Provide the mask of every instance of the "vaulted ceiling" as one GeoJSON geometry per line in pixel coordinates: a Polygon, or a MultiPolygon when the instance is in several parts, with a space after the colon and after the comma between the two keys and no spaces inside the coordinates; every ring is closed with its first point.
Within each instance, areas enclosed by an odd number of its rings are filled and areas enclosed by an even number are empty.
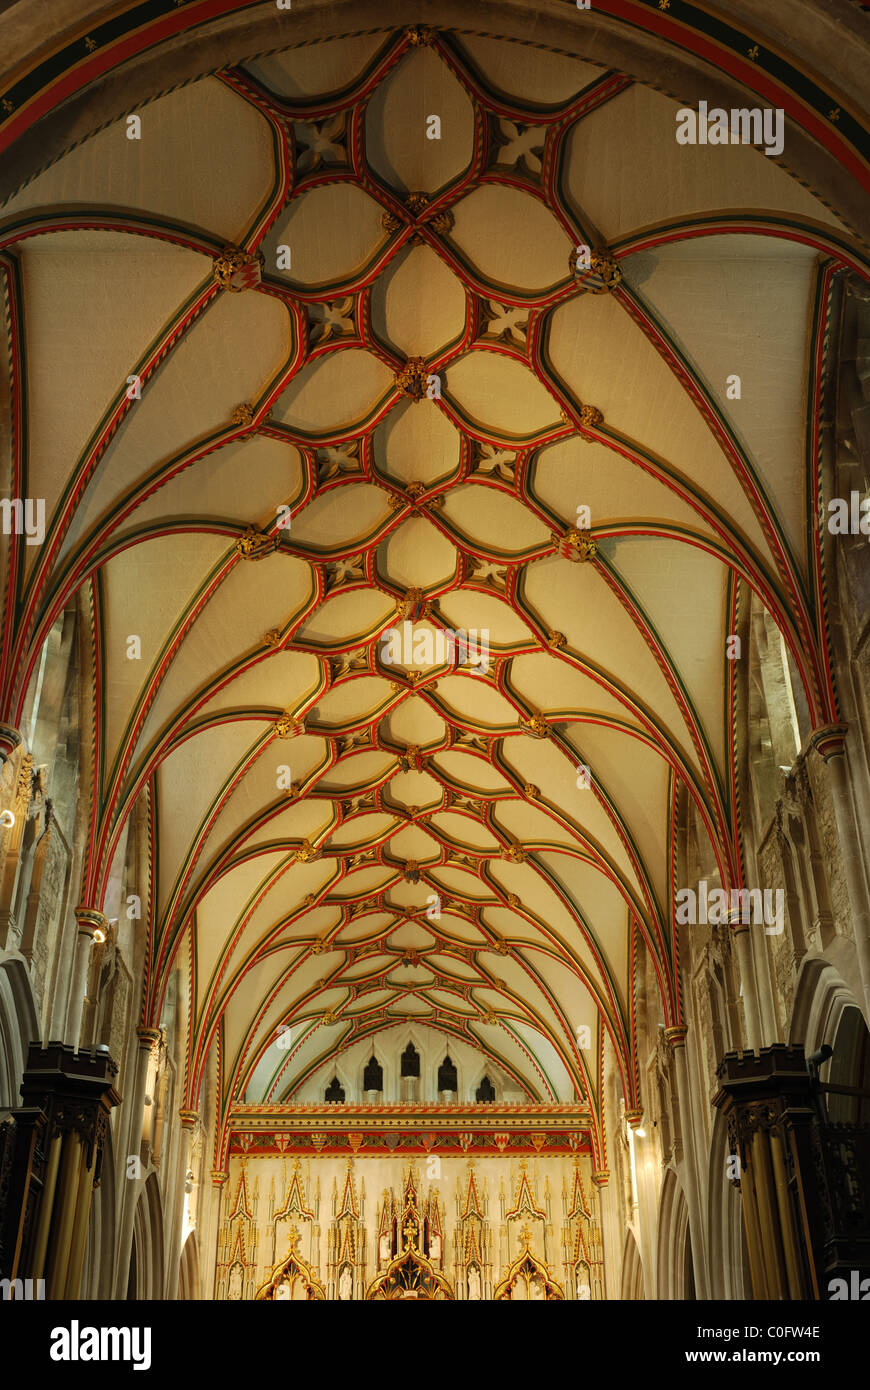
{"type": "Polygon", "coordinates": [[[152,852],[146,1015],[156,1021],[173,965],[191,980],[188,1098],[195,1103],[209,1047],[219,1046],[223,1103],[289,1100],[340,1049],[411,1020],[486,1054],[529,1100],[586,1102],[599,1126],[603,1038],[613,1045],[629,1105],[636,1097],[634,1026],[639,963],[650,956],[666,1024],[682,1018],[673,920],[675,805],[688,795],[707,831],[724,884],[742,882],[729,636],[752,589],[779,623],[817,724],[836,713],[826,658],[817,520],[819,391],[831,280],[845,266],[864,267],[860,240],[807,186],[757,148],[677,145],[675,100],[617,71],[531,43],[414,27],[304,45],[218,72],[142,105],[140,140],[119,120],[72,149],[0,208],[12,395],[13,496],[45,497],[49,528],[41,547],[12,538],[3,659],[14,716],[55,617],[80,591],[93,620],[94,793],[85,896],[102,905],[120,832],[138,797],[147,804],[152,852]],[[447,628],[489,633],[489,661],[441,660],[422,637],[447,628]],[[383,634],[408,622],[417,647],[390,663],[383,634]],[[292,1028],[292,1046],[274,1047],[280,1026],[292,1028]]]}

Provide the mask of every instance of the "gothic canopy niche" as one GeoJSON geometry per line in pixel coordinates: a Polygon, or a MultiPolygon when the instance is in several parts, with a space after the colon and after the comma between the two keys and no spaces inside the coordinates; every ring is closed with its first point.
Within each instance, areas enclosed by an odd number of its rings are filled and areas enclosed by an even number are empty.
{"type": "Polygon", "coordinates": [[[680,94],[665,95],[609,57],[601,30],[594,63],[530,38],[451,29],[379,27],[252,57],[275,42],[274,6],[268,45],[241,39],[232,62],[142,105],[139,139],[122,118],[83,140],[19,189],[0,209],[0,261],[10,308],[3,322],[12,374],[16,493],[46,499],[45,543],[20,547],[7,600],[2,661],[14,695],[1,717],[15,727],[54,619],[76,593],[92,628],[93,787],[84,901],[103,903],[125,823],[138,802],[148,820],[153,864],[144,1022],[154,1027],[173,968],[191,983],[185,1105],[197,1107],[208,1057],[219,1057],[219,1169],[225,1161],[234,1106],[280,1107],[313,1086],[346,1088],[333,1060],[358,1046],[361,1073],[381,1035],[410,1026],[435,1056],[476,1056],[475,1087],[497,1074],[518,1102],[584,1104],[597,1167],[604,1169],[601,1091],[605,1045],[612,1049],[629,1113],[636,1112],[635,979],[645,956],[665,1027],[681,1024],[672,910],[674,818],[681,797],[692,803],[725,887],[741,883],[732,731],[734,676],[725,651],[754,591],[776,621],[815,725],[833,718],[818,548],[816,433],[829,295],[844,266],[866,269],[857,237],[789,166],[753,147],[678,146],[674,133],[680,94]]]}
{"type": "Polygon", "coordinates": [[[530,1252],[531,1232],[527,1226],[521,1233],[524,1248],[511,1265],[502,1281],[495,1288],[493,1298],[497,1301],[564,1301],[564,1293],[560,1285],[552,1277],[548,1267],[530,1252]]]}
{"type": "Polygon", "coordinates": [[[399,1249],[397,1254],[369,1286],[365,1294],[366,1300],[377,1301],[412,1299],[427,1301],[452,1301],[455,1296],[449,1280],[440,1272],[423,1252],[424,1226],[420,1216],[415,1182],[410,1172],[404,1185],[405,1202],[398,1225],[399,1249]]]}
{"type": "Polygon", "coordinates": [[[326,1296],[325,1289],[318,1279],[316,1272],[301,1256],[296,1249],[300,1238],[298,1229],[292,1225],[288,1233],[289,1247],[287,1255],[274,1269],[269,1279],[258,1290],[255,1296],[257,1301],[313,1301],[324,1300],[326,1296]]]}

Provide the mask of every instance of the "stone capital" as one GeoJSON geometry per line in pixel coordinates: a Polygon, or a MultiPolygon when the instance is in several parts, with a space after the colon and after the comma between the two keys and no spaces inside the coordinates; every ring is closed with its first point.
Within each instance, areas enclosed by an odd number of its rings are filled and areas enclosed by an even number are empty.
{"type": "Polygon", "coordinates": [[[217,1170],[211,1170],[211,1178],[213,1185],[219,1188],[223,1186],[227,1182],[229,1174],[225,1171],[217,1170]]]}
{"type": "Polygon", "coordinates": [[[21,743],[21,734],[16,728],[5,723],[0,723],[0,762],[6,761],[21,743]]]}
{"type": "Polygon", "coordinates": [[[74,911],[79,933],[83,935],[88,935],[95,940],[104,940],[108,937],[109,927],[108,920],[102,912],[94,908],[82,906],[77,906],[74,911]]]}
{"type": "Polygon", "coordinates": [[[845,752],[845,738],[848,726],[844,724],[832,724],[814,730],[810,737],[809,743],[819,754],[825,763],[829,762],[833,757],[843,756],[845,752]]]}
{"type": "Polygon", "coordinates": [[[664,1029],[664,1038],[672,1050],[685,1045],[688,1029],[687,1025],[677,1025],[664,1029]]]}
{"type": "Polygon", "coordinates": [[[195,1125],[199,1117],[198,1111],[194,1110],[181,1108],[179,1111],[180,1122],[183,1129],[192,1129],[195,1125]]]}
{"type": "Polygon", "coordinates": [[[610,1176],[609,1170],[596,1170],[591,1173],[591,1180],[599,1188],[608,1184],[610,1176]]]}
{"type": "Polygon", "coordinates": [[[631,1129],[636,1130],[642,1123],[644,1113],[642,1108],[626,1110],[624,1116],[626,1123],[631,1129]]]}
{"type": "Polygon", "coordinates": [[[750,927],[750,922],[747,920],[743,920],[743,913],[741,907],[729,911],[726,918],[726,925],[735,936],[743,932],[748,932],[750,927]]]}

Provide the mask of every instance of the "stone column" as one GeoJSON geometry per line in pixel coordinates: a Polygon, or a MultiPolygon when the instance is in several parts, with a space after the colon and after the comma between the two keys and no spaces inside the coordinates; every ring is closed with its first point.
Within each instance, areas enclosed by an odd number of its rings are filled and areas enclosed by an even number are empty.
{"type": "Polygon", "coordinates": [[[610,1172],[606,1169],[592,1170],[591,1179],[596,1191],[601,1232],[602,1258],[602,1281],[604,1298],[619,1299],[620,1293],[622,1250],[618,1236],[614,1229],[615,1223],[610,1202],[610,1172]]]}
{"type": "Polygon", "coordinates": [[[654,1172],[655,1160],[652,1133],[643,1127],[643,1111],[626,1111],[625,1117],[629,1133],[629,1150],[633,1173],[638,1245],[641,1251],[644,1267],[647,1299],[658,1298],[656,1283],[658,1273],[656,1244],[657,1232],[658,1195],[654,1172]]]}
{"type": "Polygon", "coordinates": [[[761,1017],[759,1007],[757,977],[751,942],[749,925],[739,922],[739,912],[736,920],[732,919],[733,940],[735,945],[742,988],[742,997],[747,1046],[754,1051],[761,1046],[762,1036],[761,1017]]]}
{"type": "Polygon", "coordinates": [[[778,811],[776,827],[776,840],[782,866],[785,885],[785,896],[792,953],[792,964],[796,975],[807,948],[803,924],[803,908],[795,874],[794,861],[794,849],[786,833],[782,823],[782,807],[778,811]]]}
{"type": "Polygon", "coordinates": [[[185,1238],[184,1223],[186,1176],[190,1166],[193,1131],[199,1115],[195,1110],[181,1109],[178,1113],[182,1132],[179,1144],[175,1178],[176,1186],[174,1220],[174,1229],[171,1234],[169,1266],[166,1272],[166,1301],[175,1301],[178,1297],[178,1287],[180,1271],[180,1259],[185,1238]]]}
{"type": "Polygon", "coordinates": [[[74,1049],[78,1049],[88,979],[91,951],[94,942],[107,939],[109,927],[107,918],[97,909],[80,906],[75,908],[77,931],[66,1023],[65,1036],[74,1049]]]}
{"type": "Polygon", "coordinates": [[[137,1027],[138,1046],[130,1107],[124,1132],[125,1142],[124,1150],[119,1156],[119,1163],[127,1175],[123,1183],[119,1217],[118,1261],[115,1273],[115,1297],[121,1299],[126,1295],[135,1211],[141,1187],[140,1176],[131,1176],[127,1167],[127,1158],[135,1158],[137,1162],[133,1167],[134,1173],[138,1174],[141,1150],[141,1129],[148,1070],[152,1049],[161,1036],[158,1029],[137,1027]]]}
{"type": "Polygon", "coordinates": [[[211,1202],[209,1204],[209,1216],[205,1257],[205,1270],[210,1273],[211,1288],[208,1297],[213,1298],[217,1297],[218,1282],[218,1263],[221,1257],[221,1223],[223,1191],[229,1176],[228,1171],[212,1170],[211,1177],[213,1189],[211,1202]]]}
{"type": "Polygon", "coordinates": [[[787,797],[785,805],[789,816],[789,835],[795,850],[795,855],[802,885],[801,897],[805,903],[810,926],[818,935],[822,951],[829,945],[835,934],[823,854],[819,839],[814,803],[807,768],[805,751],[800,755],[791,774],[785,778],[787,797]]]}
{"type": "Polygon", "coordinates": [[[708,1299],[710,1295],[706,1248],[706,1233],[703,1218],[701,1187],[686,1054],[687,1026],[681,1025],[666,1029],[664,1035],[673,1052],[675,1067],[677,1098],[679,1109],[684,1158],[685,1182],[692,1248],[693,1264],[698,1299],[708,1299]]]}
{"type": "Polygon", "coordinates": [[[833,725],[814,731],[811,737],[812,745],[822,758],[829,771],[829,784],[840,843],[841,855],[850,907],[858,965],[864,993],[865,1018],[870,1018],[870,895],[863,866],[863,851],[851,787],[846,755],[846,725],[833,725]]]}
{"type": "MultiPolygon", "coordinates": [[[[759,1046],[778,1039],[779,1035],[771,974],[771,957],[768,946],[769,938],[761,931],[747,931],[742,943],[738,943],[738,949],[747,955],[747,969],[755,983],[754,997],[759,1021],[759,1046]]],[[[758,884],[762,881],[754,848],[749,837],[745,845],[746,859],[746,870],[745,879],[747,883],[758,884]]]]}

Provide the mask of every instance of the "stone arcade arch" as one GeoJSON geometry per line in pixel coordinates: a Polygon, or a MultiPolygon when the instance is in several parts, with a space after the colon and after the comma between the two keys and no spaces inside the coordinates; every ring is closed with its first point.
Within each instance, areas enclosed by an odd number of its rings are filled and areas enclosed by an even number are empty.
{"type": "Polygon", "coordinates": [[[38,1038],[39,1023],[28,972],[23,959],[13,957],[0,962],[0,1108],[13,1108],[19,1104],[19,1086],[25,1065],[28,1044],[38,1038]]]}
{"type": "Polygon", "coordinates": [[[854,954],[843,939],[843,950],[838,953],[836,962],[816,957],[805,962],[799,975],[793,1004],[789,1035],[791,1043],[803,1045],[806,1055],[811,1055],[824,1044],[834,1047],[840,1026],[848,1010],[860,1008],[860,984],[854,959],[854,954]],[[857,989],[849,985],[850,977],[857,989]]]}
{"type": "Polygon", "coordinates": [[[133,1240],[130,1263],[130,1280],[128,1286],[128,1297],[150,1300],[159,1300],[163,1298],[164,1284],[163,1220],[161,1198],[156,1175],[152,1172],[146,1181],[138,1201],[134,1218],[133,1240]]]}
{"type": "Polygon", "coordinates": [[[110,1299],[112,1294],[116,1237],[115,1202],[116,1178],[112,1136],[112,1130],[108,1129],[102,1151],[100,1179],[92,1198],[80,1296],[92,1299],[110,1299]]]}
{"type": "MultiPolygon", "coordinates": [[[[819,1069],[822,1082],[866,1089],[870,1080],[868,1076],[868,1056],[870,1052],[870,1036],[858,999],[837,969],[829,962],[816,958],[807,962],[800,976],[795,996],[792,1019],[792,1041],[803,1043],[805,1054],[809,1057],[825,1043],[833,1049],[833,1056],[819,1069]]],[[[834,1094],[827,1097],[827,1110],[831,1120],[851,1123],[868,1122],[868,1101],[834,1094]]]]}
{"type": "Polygon", "coordinates": [[[620,1298],[627,1301],[643,1301],[646,1297],[644,1276],[641,1255],[633,1232],[629,1230],[626,1236],[623,1254],[621,1286],[620,1298]]]}
{"type": "Polygon", "coordinates": [[[178,1298],[185,1301],[198,1300],[202,1297],[200,1285],[198,1248],[196,1238],[196,1232],[191,1231],[184,1244],[180,1258],[180,1267],[178,1291],[178,1298]]]}
{"type": "MultiPolygon", "coordinates": [[[[853,1087],[866,1092],[870,1081],[870,1033],[856,1004],[846,1008],[841,1017],[833,1046],[833,1055],[823,1070],[823,1078],[832,1084],[853,1087]]],[[[829,1118],[834,1122],[853,1124],[866,1123],[870,1117],[870,1096],[846,1096],[829,1094],[826,1105],[829,1118]]]]}
{"type": "MultiPolygon", "coordinates": [[[[194,32],[175,34],[168,43],[156,44],[144,25],[140,52],[128,60],[121,85],[113,68],[73,93],[58,111],[50,109],[36,127],[25,130],[4,159],[5,173],[0,183],[0,198],[54,160],[66,149],[163,93],[239,60],[240,38],[248,56],[270,52],[281,43],[280,15],[267,6],[237,17],[233,26],[220,19],[198,25],[194,32]]],[[[858,47],[851,53],[836,19],[826,23],[814,0],[796,0],[792,23],[778,35],[781,48],[801,67],[812,44],[819,66],[848,67],[849,82],[860,90],[862,53],[858,47]]],[[[389,22],[408,22],[407,10],[397,5],[388,18],[383,0],[331,0],[308,11],[293,12],[293,41],[298,44],[367,29],[379,29],[389,22]]],[[[800,174],[852,220],[863,216],[863,202],[850,172],[829,156],[798,122],[788,122],[789,156],[800,174]]],[[[655,37],[638,27],[616,26],[600,5],[583,14],[583,23],[606,47],[609,66],[635,73],[640,80],[662,85],[661,48],[655,37]]],[[[675,47],[668,52],[669,82],[692,102],[715,95],[724,107],[742,106],[744,90],[724,72],[713,73],[702,56],[703,44],[692,34],[697,52],[675,47]]],[[[576,49],[576,15],[558,0],[545,0],[535,10],[536,41],[570,52],[576,49]]],[[[29,58],[32,34],[12,15],[9,34],[0,29],[1,80],[29,58]]],[[[84,32],[104,14],[100,0],[55,0],[56,33],[72,23],[84,32]]],[[[498,32],[508,38],[525,39],[528,33],[528,7],[523,0],[503,0],[499,7],[498,32]]],[[[446,28],[467,25],[468,9],[462,0],[439,0],[426,6],[426,23],[446,28]]],[[[741,0],[730,8],[745,22],[752,22],[752,0],[741,0]]]]}
{"type": "Polygon", "coordinates": [[[680,1183],[672,1168],[665,1173],[659,1207],[657,1253],[656,1298],[661,1299],[691,1299],[695,1296],[688,1206],[680,1183]]]}
{"type": "Polygon", "coordinates": [[[719,1301],[748,1298],[750,1286],[741,1198],[737,1188],[729,1177],[728,1161],[730,1157],[726,1120],[718,1112],[712,1128],[710,1162],[708,1172],[708,1243],[711,1277],[711,1296],[719,1301]]]}

